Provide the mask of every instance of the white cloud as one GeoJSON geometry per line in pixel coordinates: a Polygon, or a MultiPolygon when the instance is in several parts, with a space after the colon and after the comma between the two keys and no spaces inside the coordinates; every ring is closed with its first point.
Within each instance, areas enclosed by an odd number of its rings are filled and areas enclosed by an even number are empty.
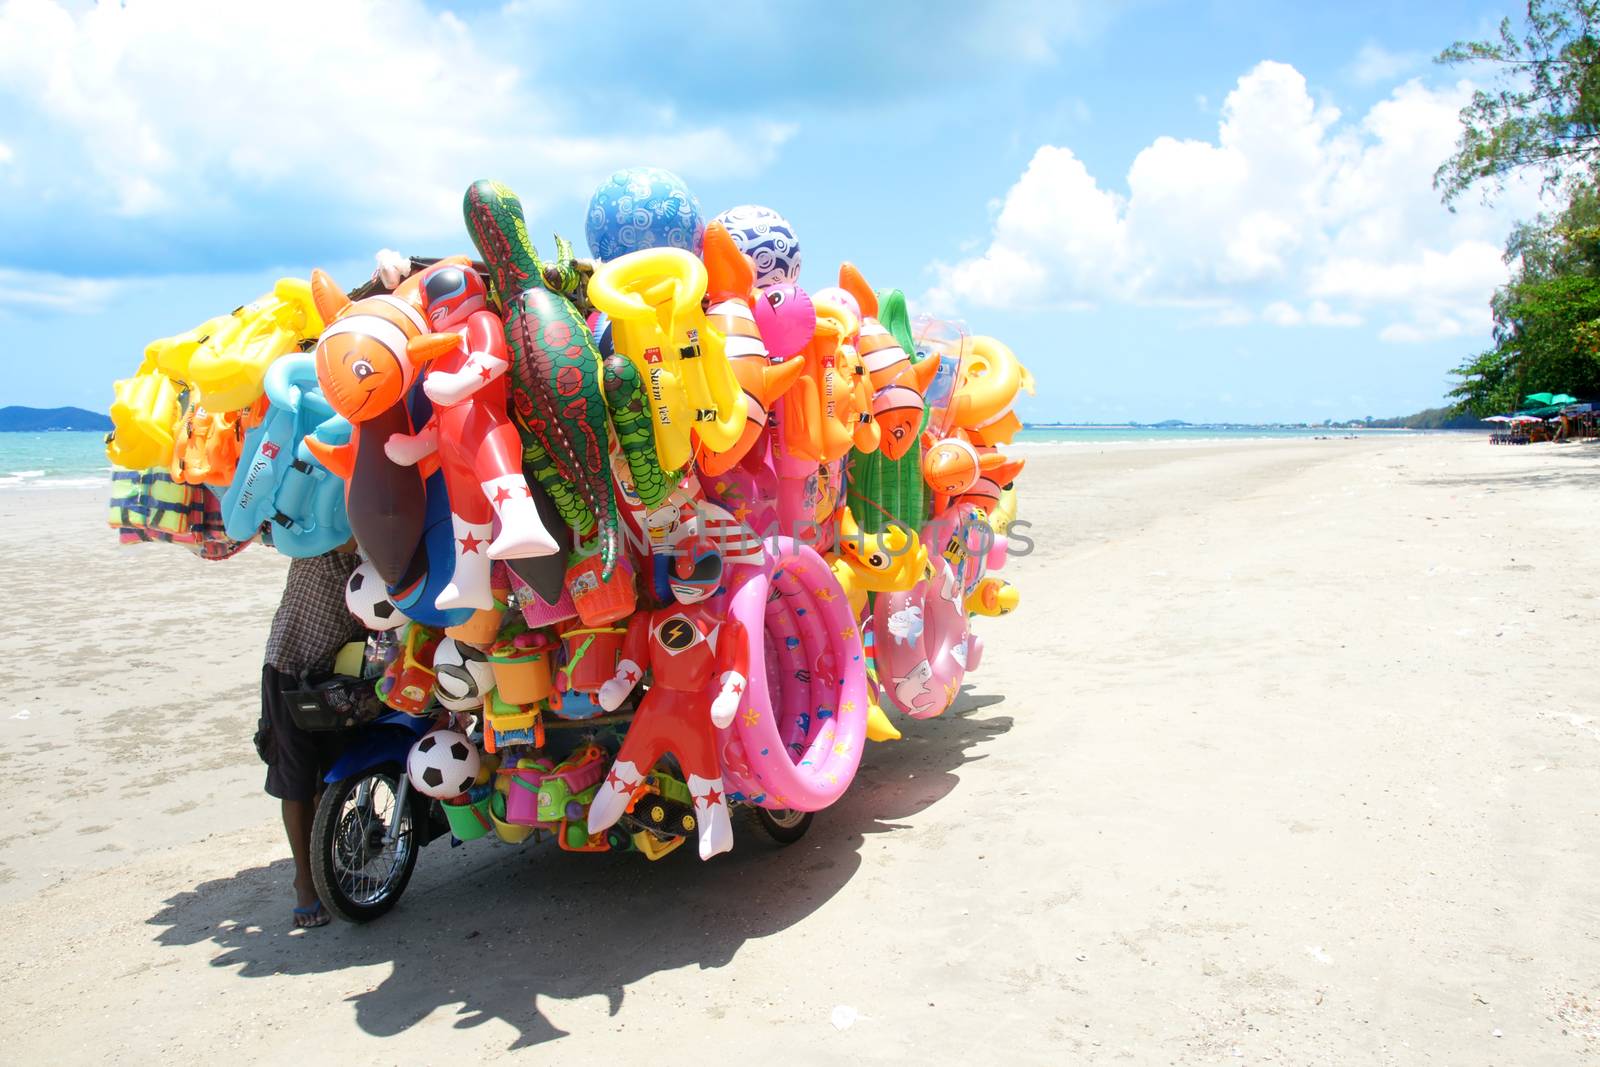
{"type": "Polygon", "coordinates": [[[0,141],[0,165],[4,165],[13,161],[15,157],[14,151],[7,142],[0,141]]]}
{"type": "Polygon", "coordinates": [[[1285,301],[1276,301],[1263,308],[1262,319],[1274,325],[1283,326],[1298,326],[1305,321],[1304,315],[1291,304],[1285,301]]]}
{"type": "Polygon", "coordinates": [[[1398,78],[1413,71],[1426,61],[1426,56],[1421,53],[1412,51],[1397,52],[1386,49],[1374,43],[1368,42],[1359,51],[1346,72],[1351,81],[1362,86],[1372,86],[1393,82],[1398,78]]]}
{"type": "MultiPolygon", "coordinates": [[[[1497,210],[1473,203],[1452,214],[1441,206],[1431,183],[1433,170],[1452,150],[1458,130],[1457,113],[1472,90],[1467,82],[1434,90],[1414,80],[1398,87],[1355,122],[1314,100],[1301,73],[1283,63],[1263,62],[1241,77],[1222,105],[1216,139],[1204,141],[1159,137],[1135,156],[1127,172],[1125,194],[1100,182],[1066,146],[1043,145],[1002,201],[987,248],[952,264],[934,264],[937,282],[927,297],[934,306],[1057,307],[1097,302],[1255,304],[1263,321],[1283,326],[1350,327],[1375,317],[1382,338],[1399,342],[1483,329],[1490,292],[1507,277],[1498,249],[1511,219],[1538,209],[1535,194],[1527,185],[1510,189],[1497,210]]],[[[1250,320],[1238,312],[1212,317],[1217,324],[1250,320]]]]}
{"type": "Polygon", "coordinates": [[[113,279],[79,278],[32,270],[24,271],[0,267],[0,309],[39,310],[85,314],[97,313],[131,283],[113,279]]]}
{"type": "Polygon", "coordinates": [[[523,54],[507,59],[450,13],[432,13],[417,0],[381,4],[283,0],[267,5],[221,5],[203,0],[83,7],[44,0],[16,0],[0,7],[0,106],[34,132],[14,165],[35,205],[73,201],[114,221],[215,220],[226,225],[237,208],[283,200],[330,217],[360,217],[398,242],[453,226],[467,182],[488,175],[510,180],[536,212],[543,196],[589,190],[611,168],[648,159],[686,174],[750,174],[766,166],[794,128],[773,123],[735,131],[642,108],[635,128],[613,121],[606,136],[591,135],[587,116],[564,113],[560,83],[577,69],[555,56],[549,68],[523,54]]]}

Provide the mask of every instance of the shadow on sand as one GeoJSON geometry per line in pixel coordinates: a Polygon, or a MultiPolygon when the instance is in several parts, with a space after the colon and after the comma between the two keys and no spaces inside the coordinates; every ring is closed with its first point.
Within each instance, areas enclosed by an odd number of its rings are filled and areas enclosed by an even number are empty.
{"type": "Polygon", "coordinates": [[[971,717],[1003,699],[967,689],[954,711],[939,719],[907,723],[903,741],[869,747],[856,782],[839,803],[818,815],[808,835],[793,847],[778,846],[750,819],[736,819],[737,847],[709,864],[700,863],[691,842],[656,864],[635,855],[568,856],[549,844],[516,848],[478,843],[451,850],[445,837],[424,849],[411,885],[393,913],[368,926],[333,925],[294,936],[287,932],[289,861],[251,868],[173,896],[148,923],[164,928],[155,940],[166,947],[214,943],[221,951],[210,962],[249,978],[281,974],[317,974],[388,963],[393,971],[376,987],[349,995],[358,1026],[375,1037],[399,1035],[442,1006],[458,1005],[458,1029],[500,1018],[519,1031],[512,1050],[566,1036],[538,1012],[536,996],[567,1000],[603,994],[616,1016],[630,984],[664,969],[724,967],[748,939],[766,937],[803,919],[841,891],[858,869],[864,835],[895,830],[898,822],[942,800],[958,786],[960,767],[984,756],[979,747],[1011,728],[1010,716],[971,717]]]}

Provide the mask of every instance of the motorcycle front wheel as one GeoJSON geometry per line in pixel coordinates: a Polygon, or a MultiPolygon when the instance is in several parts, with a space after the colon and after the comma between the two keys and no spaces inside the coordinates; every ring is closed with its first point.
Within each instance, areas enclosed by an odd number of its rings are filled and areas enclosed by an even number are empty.
{"type": "Polygon", "coordinates": [[[402,768],[391,764],[373,768],[326,786],[315,814],[311,838],[311,867],[317,894],[330,913],[346,921],[364,924],[380,917],[394,907],[414,872],[419,845],[414,807],[402,768]]]}

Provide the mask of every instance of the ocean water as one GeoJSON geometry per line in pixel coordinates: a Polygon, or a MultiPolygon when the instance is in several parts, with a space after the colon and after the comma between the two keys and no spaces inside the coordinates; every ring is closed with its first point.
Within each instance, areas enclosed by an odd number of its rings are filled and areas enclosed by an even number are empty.
{"type": "MultiPolygon", "coordinates": [[[[99,487],[107,484],[110,470],[104,451],[104,434],[97,432],[65,432],[31,433],[0,432],[0,490],[51,488],[99,487]]],[[[1050,446],[1219,441],[1330,437],[1418,432],[1389,430],[1289,429],[1245,427],[1227,429],[1191,427],[1164,429],[1133,427],[1072,427],[1045,429],[1025,429],[1015,438],[1018,445],[1050,446]]]]}
{"type": "Polygon", "coordinates": [[[111,469],[105,454],[104,434],[99,432],[0,432],[0,490],[43,488],[107,487],[111,469]]]}

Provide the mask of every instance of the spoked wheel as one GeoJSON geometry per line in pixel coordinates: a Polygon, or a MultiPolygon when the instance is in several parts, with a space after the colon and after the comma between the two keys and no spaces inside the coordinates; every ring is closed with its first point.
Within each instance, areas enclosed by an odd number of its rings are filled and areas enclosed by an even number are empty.
{"type": "Polygon", "coordinates": [[[773,839],[782,844],[787,845],[797,842],[808,832],[815,813],[783,809],[771,810],[759,807],[754,809],[758,821],[763,828],[773,839]]]}
{"type": "Polygon", "coordinates": [[[417,862],[418,838],[408,784],[400,767],[386,764],[327,786],[314,818],[311,841],[312,874],[319,898],[332,914],[344,920],[359,923],[371,921],[390,911],[404,890],[417,862]]]}

